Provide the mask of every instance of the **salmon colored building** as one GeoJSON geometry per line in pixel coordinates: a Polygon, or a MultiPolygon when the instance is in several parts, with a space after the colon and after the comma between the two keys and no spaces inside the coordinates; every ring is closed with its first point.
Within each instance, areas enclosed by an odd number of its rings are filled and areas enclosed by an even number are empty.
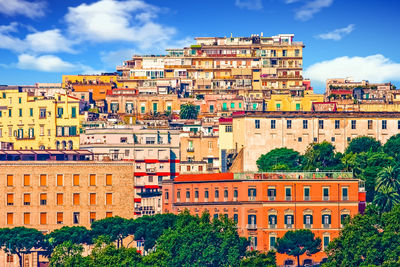
{"type": "MultiPolygon", "coordinates": [[[[280,172],[278,173],[245,173],[191,174],[179,176],[174,180],[163,181],[163,213],[179,213],[187,209],[193,214],[201,215],[206,209],[213,218],[222,215],[233,219],[238,225],[239,235],[247,237],[250,241],[250,249],[255,249],[263,251],[274,249],[278,238],[283,236],[288,230],[309,229],[322,240],[322,251],[312,256],[301,255],[300,260],[302,264],[313,264],[323,261],[327,256],[323,251],[331,241],[339,235],[339,231],[346,216],[354,216],[365,208],[365,192],[363,182],[353,178],[352,173],[344,172],[280,172]]],[[[277,254],[277,265],[291,266],[297,264],[296,259],[285,254],[277,254]]]]}

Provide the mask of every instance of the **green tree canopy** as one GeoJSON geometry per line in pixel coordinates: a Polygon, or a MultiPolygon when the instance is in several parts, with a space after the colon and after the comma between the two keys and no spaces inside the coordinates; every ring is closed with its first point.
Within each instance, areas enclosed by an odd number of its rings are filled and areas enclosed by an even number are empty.
{"type": "Polygon", "coordinates": [[[307,229],[301,229],[299,230],[286,232],[282,238],[278,238],[276,248],[279,253],[284,253],[288,255],[296,257],[297,259],[298,266],[300,266],[300,256],[304,254],[311,255],[316,253],[321,250],[321,238],[315,238],[314,233],[307,229]]]}
{"type": "Polygon", "coordinates": [[[304,168],[307,170],[317,170],[315,169],[324,170],[339,170],[343,168],[341,161],[341,154],[335,154],[335,147],[330,143],[326,141],[321,142],[323,143],[314,143],[310,144],[306,151],[304,155],[304,168]]]}
{"type": "Polygon", "coordinates": [[[191,103],[189,103],[181,105],[180,114],[180,118],[183,119],[197,119],[198,114],[198,110],[196,106],[195,105],[191,103]]]}
{"type": "Polygon", "coordinates": [[[240,263],[240,267],[275,267],[276,265],[276,255],[275,251],[269,251],[265,253],[262,253],[258,251],[254,250],[255,251],[248,251],[245,256],[240,263]]]}
{"type": "Polygon", "coordinates": [[[360,214],[351,219],[340,233],[339,237],[333,240],[328,247],[328,261],[324,266],[332,267],[337,266],[399,266],[400,262],[400,230],[400,208],[398,205],[390,212],[381,213],[372,205],[366,208],[364,216],[360,214]]]}
{"type": "Polygon", "coordinates": [[[157,240],[157,251],[164,251],[168,256],[162,266],[239,266],[241,258],[245,255],[246,249],[248,245],[248,241],[244,238],[239,237],[235,223],[229,219],[224,217],[210,221],[208,212],[204,214],[200,217],[190,216],[187,211],[178,216],[177,222],[174,228],[166,230],[164,234],[157,240]]]}
{"type": "Polygon", "coordinates": [[[45,240],[47,241],[48,245],[48,253],[51,253],[54,248],[59,245],[67,241],[71,242],[73,244],[91,244],[92,242],[91,234],[89,230],[82,226],[76,226],[72,227],[64,226],[63,228],[57,229],[53,231],[49,234],[45,236],[45,240]]]}
{"type": "Polygon", "coordinates": [[[109,237],[112,242],[117,241],[117,246],[118,248],[123,245],[122,240],[130,234],[131,225],[132,221],[121,217],[116,216],[102,219],[97,221],[94,221],[91,226],[91,233],[93,238],[97,238],[100,236],[105,235],[109,237]]]}
{"type": "Polygon", "coordinates": [[[299,152],[292,150],[294,149],[282,148],[278,148],[272,150],[269,152],[260,156],[256,163],[258,167],[259,171],[283,170],[287,169],[296,170],[301,168],[302,157],[299,152]]]}
{"type": "Polygon", "coordinates": [[[84,249],[82,245],[74,243],[71,241],[66,241],[61,244],[58,244],[54,249],[51,255],[50,262],[50,267],[81,267],[85,266],[89,267],[89,260],[85,258],[81,255],[84,249]]]}
{"type": "Polygon", "coordinates": [[[367,152],[371,151],[372,152],[378,152],[381,148],[381,143],[374,138],[373,137],[361,136],[362,137],[357,137],[351,140],[346,149],[346,150],[345,154],[352,153],[356,153],[367,152]]]}
{"type": "Polygon", "coordinates": [[[383,147],[383,151],[397,160],[398,163],[400,160],[400,134],[396,134],[396,135],[391,136],[384,145],[383,147]]]}
{"type": "Polygon", "coordinates": [[[22,254],[30,254],[32,250],[37,249],[46,249],[46,245],[44,241],[44,236],[39,230],[31,228],[21,227],[17,227],[13,228],[4,228],[0,229],[0,245],[5,252],[14,254],[18,255],[20,266],[22,266],[22,254]]]}

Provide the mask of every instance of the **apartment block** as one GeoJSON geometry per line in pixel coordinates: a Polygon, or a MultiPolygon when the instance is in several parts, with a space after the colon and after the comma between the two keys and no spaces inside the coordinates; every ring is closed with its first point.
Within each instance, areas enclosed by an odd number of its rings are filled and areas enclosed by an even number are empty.
{"type": "Polygon", "coordinates": [[[335,147],[337,152],[344,152],[349,142],[354,138],[362,136],[369,136],[378,140],[383,144],[393,135],[400,133],[400,112],[242,112],[233,115],[232,130],[233,144],[237,152],[243,150],[240,160],[242,161],[243,171],[257,171],[256,161],[262,155],[276,148],[286,147],[304,153],[310,143],[326,141],[331,142],[335,147]]]}
{"type": "Polygon", "coordinates": [[[11,89],[7,86],[0,88],[0,142],[12,143],[14,149],[79,149],[79,127],[80,123],[79,104],[79,100],[70,96],[56,93],[54,97],[34,96],[27,92],[23,92],[20,88],[15,88],[11,89]]]}
{"type": "MultiPolygon", "coordinates": [[[[231,173],[209,174],[193,174],[181,175],[174,180],[164,181],[163,186],[163,212],[179,213],[187,209],[194,215],[200,215],[207,210],[211,217],[226,216],[233,219],[237,223],[239,235],[246,237],[251,241],[250,249],[268,251],[275,248],[277,238],[282,237],[288,230],[309,229],[318,237],[322,238],[322,250],[326,249],[330,241],[337,237],[346,217],[355,215],[363,210],[365,206],[365,192],[363,182],[353,178],[352,173],[340,172],[277,172],[275,173],[231,173]]],[[[311,256],[301,255],[301,264],[313,264],[322,261],[326,256],[323,251],[311,256]]],[[[283,254],[277,254],[277,265],[292,265],[296,262],[296,258],[283,254]]]]}

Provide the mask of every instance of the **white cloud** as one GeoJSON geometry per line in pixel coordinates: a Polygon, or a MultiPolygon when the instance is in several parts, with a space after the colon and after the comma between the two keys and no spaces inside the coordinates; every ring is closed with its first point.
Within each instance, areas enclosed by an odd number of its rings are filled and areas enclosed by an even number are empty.
{"type": "Polygon", "coordinates": [[[356,80],[368,80],[372,82],[384,82],[392,80],[400,81],[400,63],[394,62],[380,54],[363,57],[349,57],[345,56],[313,64],[305,70],[305,76],[318,83],[323,84],[329,78],[352,77],[356,80]]]}
{"type": "MultiPolygon", "coordinates": [[[[333,0],[311,0],[309,1],[308,1],[301,7],[295,12],[295,19],[299,20],[304,21],[311,19],[314,15],[315,14],[319,12],[324,8],[331,6],[333,2],[333,0]]],[[[293,0],[288,2],[293,3],[293,0]]]]}
{"type": "Polygon", "coordinates": [[[39,53],[43,52],[47,53],[64,52],[72,53],[76,52],[71,48],[74,43],[62,35],[59,29],[56,29],[39,32],[35,32],[27,35],[25,39],[21,39],[10,34],[12,32],[16,32],[19,30],[17,28],[18,24],[13,22],[9,25],[0,25],[0,48],[9,50],[20,53],[25,52],[32,52],[39,53]]]}
{"type": "Polygon", "coordinates": [[[355,29],[355,25],[353,24],[351,24],[346,27],[338,29],[336,29],[330,32],[317,35],[316,37],[320,39],[331,40],[339,41],[340,40],[345,36],[349,34],[355,29]]]}
{"type": "Polygon", "coordinates": [[[18,60],[17,67],[21,69],[26,69],[42,71],[49,72],[56,72],[67,71],[72,70],[77,68],[74,65],[74,64],[64,61],[60,58],[56,56],[50,55],[45,55],[37,57],[32,55],[26,54],[22,54],[18,56],[18,60]]]}
{"type": "Polygon", "coordinates": [[[142,49],[147,49],[154,45],[163,46],[176,34],[176,28],[165,26],[154,21],[162,9],[139,0],[128,0],[124,1],[108,0],[101,0],[90,4],[82,4],[76,7],[69,7],[69,10],[65,17],[70,35],[74,36],[81,40],[89,40],[93,42],[108,42],[123,41],[134,42],[142,49]]]}
{"type": "Polygon", "coordinates": [[[122,65],[123,61],[130,59],[135,53],[135,49],[119,49],[121,50],[116,50],[108,52],[104,51],[100,53],[101,55],[100,60],[107,66],[116,68],[115,67],[118,65],[122,65]]]}
{"type": "Polygon", "coordinates": [[[34,18],[41,17],[45,15],[45,9],[46,5],[45,2],[41,1],[30,2],[25,0],[0,0],[0,13],[9,16],[19,15],[23,15],[30,18],[34,18]]]}
{"type": "Polygon", "coordinates": [[[235,5],[240,8],[252,10],[259,10],[263,8],[263,6],[261,0],[235,0],[235,5]]]}

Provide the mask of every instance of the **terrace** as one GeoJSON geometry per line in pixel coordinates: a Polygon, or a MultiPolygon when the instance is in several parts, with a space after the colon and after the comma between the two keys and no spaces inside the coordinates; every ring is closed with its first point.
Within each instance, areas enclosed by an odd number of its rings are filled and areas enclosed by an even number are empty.
{"type": "Polygon", "coordinates": [[[352,172],[336,171],[278,171],[280,172],[275,172],[239,173],[234,173],[234,179],[237,180],[305,180],[326,179],[347,180],[351,179],[355,179],[352,172]]]}

